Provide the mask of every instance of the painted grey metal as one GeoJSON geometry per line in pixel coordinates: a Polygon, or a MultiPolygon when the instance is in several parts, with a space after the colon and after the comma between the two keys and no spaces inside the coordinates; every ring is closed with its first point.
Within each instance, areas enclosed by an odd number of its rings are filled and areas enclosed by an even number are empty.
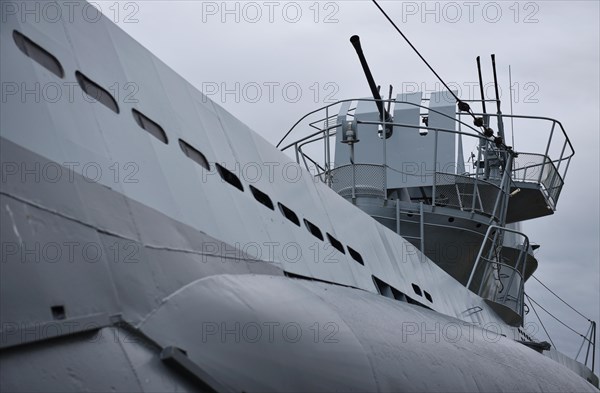
{"type": "MultiPolygon", "coordinates": [[[[530,377],[529,370],[552,366],[550,359],[534,360],[540,355],[527,347],[479,328],[471,329],[457,320],[441,317],[432,311],[354,289],[300,280],[294,282],[281,278],[262,276],[216,276],[192,284],[172,296],[141,327],[142,332],[155,338],[159,344],[168,342],[187,351],[190,359],[217,379],[226,380],[235,372],[240,378],[232,381],[234,390],[287,391],[293,390],[314,391],[341,389],[345,391],[448,391],[530,389],[534,391],[558,389],[566,385],[563,376],[571,383],[575,373],[548,375],[541,379],[530,377]],[[252,354],[257,346],[267,351],[258,363],[252,354]],[[470,370],[469,378],[453,377],[459,369],[470,370]],[[499,361],[512,352],[515,358],[510,365],[499,361]],[[451,362],[442,360],[448,351],[457,355],[451,362]],[[510,384],[505,379],[508,372],[512,376],[510,384]],[[195,312],[200,307],[207,311],[202,314],[195,312]],[[272,292],[279,293],[278,297],[268,296],[272,292]],[[458,346],[466,351],[453,351],[458,346]],[[274,328],[269,336],[268,325],[274,328]],[[370,334],[377,327],[378,334],[370,334]],[[495,366],[484,366],[489,361],[495,366]]],[[[581,379],[575,388],[593,391],[591,386],[581,379]]]]}
{"type": "MultiPolygon", "coordinates": [[[[552,158],[540,153],[518,152],[511,176],[515,187],[523,191],[511,196],[506,216],[507,224],[553,214],[563,185],[569,162],[574,152],[568,137],[560,122],[549,118],[534,116],[510,115],[511,120],[535,121],[533,129],[542,134],[539,139],[545,144],[539,146],[540,152],[546,148],[546,143],[562,143],[561,155],[552,154],[552,158]],[[554,134],[551,128],[547,138],[543,136],[545,122],[550,122],[552,127],[559,126],[562,132],[554,134]],[[563,162],[567,161],[561,175],[555,165],[563,162]],[[531,162],[531,157],[537,157],[537,161],[531,162]],[[545,175],[538,179],[540,173],[545,175]]],[[[476,212],[482,209],[481,204],[475,206],[483,194],[482,189],[475,189],[481,180],[501,184],[501,154],[492,141],[480,135],[478,130],[461,120],[462,112],[457,112],[458,132],[455,127],[446,129],[393,122],[394,127],[401,127],[417,129],[424,134],[435,133],[445,133],[454,134],[462,145],[473,139],[479,144],[473,171],[460,175],[473,178],[473,194],[464,194],[471,196],[471,211],[476,212]]],[[[286,134],[288,136],[310,117],[328,108],[339,105],[342,109],[350,107],[347,103],[369,101],[369,99],[339,101],[309,113],[299,120],[286,134]]],[[[442,178],[455,176],[455,169],[451,164],[445,173],[440,172],[442,178]]],[[[381,121],[367,121],[363,120],[359,126],[381,126],[381,121]]],[[[461,145],[459,145],[457,159],[457,168],[462,170],[461,145]]],[[[320,130],[300,139],[302,141],[325,132],[320,130]]],[[[441,118],[452,119],[452,116],[436,111],[441,118]]],[[[395,102],[396,105],[415,105],[409,102],[395,102]]],[[[437,189],[440,182],[435,181],[436,192],[432,198],[437,199],[437,189]]],[[[351,115],[342,110],[340,118],[351,115]]],[[[389,167],[389,171],[400,173],[396,168],[389,167]]],[[[285,145],[284,151],[296,143],[285,145]]],[[[420,109],[432,109],[421,104],[420,109]]],[[[408,178],[409,174],[405,171],[402,175],[408,178]]],[[[311,162],[316,163],[315,159],[309,158],[311,162]]],[[[522,127],[527,131],[532,127],[522,127]]],[[[491,206],[488,215],[494,210],[491,206]]],[[[454,183],[443,183],[449,186],[454,183]]]]}
{"type": "Polygon", "coordinates": [[[90,333],[72,334],[59,339],[41,342],[34,345],[21,346],[1,351],[0,356],[0,364],[2,371],[0,378],[0,390],[8,392],[79,392],[84,391],[107,392],[137,392],[202,391],[200,386],[166,365],[160,359],[158,349],[149,341],[140,336],[119,328],[107,327],[90,333]]]}
{"type": "MultiPolygon", "coordinates": [[[[2,257],[0,280],[0,319],[2,338],[0,385],[2,391],[192,391],[205,388],[196,381],[202,370],[223,386],[242,391],[272,390],[285,391],[357,390],[361,391],[502,390],[592,390],[590,371],[552,360],[509,339],[517,333],[483,299],[460,284],[434,262],[410,248],[412,244],[349,203],[193,87],[104,17],[92,24],[77,13],[73,20],[30,22],[9,14],[0,27],[0,80],[29,84],[57,84],[75,89],[72,98],[55,102],[10,96],[2,103],[0,121],[0,157],[3,173],[0,194],[2,257]],[[303,334],[300,342],[253,342],[255,335],[238,342],[231,332],[203,338],[202,333],[224,322],[240,326],[239,334],[266,323],[299,323],[303,334]],[[135,102],[118,100],[119,114],[82,94],[75,74],[81,72],[103,88],[130,83],[140,86],[135,102]],[[490,323],[507,336],[492,342],[480,337],[471,341],[434,343],[407,329],[425,326],[450,326],[484,336],[490,323]],[[22,52],[14,42],[13,31],[18,31],[55,56],[65,69],[62,80],[22,52]],[[164,129],[166,144],[139,127],[131,112],[136,109],[164,129]],[[415,305],[379,296],[373,277],[381,278],[415,305]],[[207,170],[184,154],[178,143],[179,138],[203,153],[211,168],[207,170]],[[241,190],[222,179],[215,167],[217,162],[240,178],[241,190]],[[314,339],[314,327],[321,335],[334,331],[339,345],[314,339]],[[278,203],[285,205],[299,217],[300,227],[283,215],[278,203]],[[173,359],[197,376],[195,381],[164,361],[173,359]],[[263,192],[273,204],[273,210],[251,192],[250,185],[263,192]],[[324,241],[308,231],[304,219],[320,228],[324,241]],[[326,233],[343,243],[344,253],[330,244],[326,233]],[[348,246],[360,253],[362,264],[350,255],[348,246]],[[507,366],[501,359],[518,361],[518,367],[507,366]],[[46,170],[55,169],[61,178],[51,177],[46,170]],[[49,246],[62,252],[48,255],[49,246]],[[64,329],[75,322],[80,329],[64,329]],[[261,176],[249,175],[254,167],[261,176]],[[115,168],[122,170],[115,181],[115,168]],[[48,326],[61,327],[50,333],[48,326]]],[[[360,135],[361,142],[379,142],[376,133],[360,135]]],[[[371,112],[367,103],[358,113],[369,119],[371,112]]]]}
{"type": "MultiPolygon", "coordinates": [[[[456,108],[456,103],[453,97],[446,91],[436,92],[431,93],[429,102],[428,123],[432,129],[438,129],[456,130],[456,123],[454,120],[456,108]]],[[[437,138],[437,148],[432,150],[431,155],[436,157],[433,163],[428,157],[425,161],[425,163],[435,164],[434,168],[427,168],[431,171],[432,169],[437,172],[450,173],[456,173],[457,164],[456,149],[456,141],[457,135],[444,132],[436,132],[437,138]]],[[[463,157],[460,157],[461,162],[463,157]]]]}
{"type": "MultiPolygon", "coordinates": [[[[562,177],[553,175],[558,172],[549,158],[538,153],[514,153],[517,158],[533,156],[542,158],[542,164],[536,163],[513,168],[513,153],[489,139],[461,131],[462,127],[473,128],[458,120],[459,129],[423,127],[399,123],[394,120],[394,127],[424,129],[437,135],[441,133],[453,134],[458,137],[469,136],[480,141],[474,173],[454,174],[452,170],[448,173],[436,173],[432,186],[395,189],[391,193],[398,198],[409,194],[411,200],[430,203],[433,214],[428,217],[432,222],[448,212],[437,212],[438,207],[451,207],[457,210],[448,214],[460,216],[470,204],[470,219],[476,224],[480,218],[487,216],[484,222],[486,227],[495,223],[503,225],[550,214],[554,211],[563,183],[562,177]],[[541,181],[531,177],[527,170],[535,167],[546,172],[541,181]],[[479,165],[482,157],[485,165],[479,165]]],[[[523,305],[522,300],[513,307],[506,306],[504,301],[498,303],[487,298],[497,299],[493,294],[497,286],[493,280],[478,279],[480,289],[475,292],[485,294],[486,302],[503,321],[510,325],[517,326],[522,323],[523,305]]],[[[509,289],[518,291],[516,299],[522,298],[524,280],[534,271],[538,264],[528,251],[526,260],[522,261],[523,251],[509,247],[503,247],[502,258],[508,259],[508,264],[497,264],[511,271],[523,265],[521,276],[516,287],[512,286],[514,275],[509,275],[509,289]],[[533,262],[530,268],[526,268],[529,261],[533,262]]],[[[353,203],[385,226],[398,232],[398,223],[394,223],[394,215],[383,199],[377,200],[376,188],[369,199],[362,195],[352,199],[353,203]]],[[[460,268],[446,264],[443,256],[430,254],[426,250],[426,255],[460,282],[466,283],[474,260],[461,261],[460,268]]],[[[557,163],[570,160],[573,150],[566,154],[566,148],[570,143],[563,129],[563,145],[557,163]]],[[[452,226],[442,225],[446,230],[433,236],[435,244],[448,239],[452,233],[452,226]]],[[[421,231],[417,235],[400,234],[419,247],[421,231]]],[[[513,118],[551,121],[553,126],[559,123],[552,119],[513,115],[513,118]]],[[[380,121],[363,121],[358,126],[382,126],[380,121]]],[[[436,143],[434,138],[434,155],[432,161],[438,163],[436,143]]],[[[452,116],[438,112],[443,118],[452,120],[452,116]]],[[[459,145],[457,162],[461,162],[461,150],[459,145]]],[[[333,174],[344,166],[332,169],[333,174]]],[[[343,192],[333,187],[340,195],[345,196],[343,192]]],[[[346,104],[347,100],[332,105],[346,104]]],[[[502,244],[502,237],[495,240],[502,244]]],[[[354,167],[366,164],[356,163],[354,167]]],[[[299,120],[292,129],[299,125],[299,120]]],[[[553,140],[551,131],[549,139],[553,140]]],[[[466,228],[473,224],[467,223],[466,228]]],[[[381,187],[382,193],[386,187],[381,187]]]]}
{"type": "MultiPolygon", "coordinates": [[[[388,139],[387,143],[388,157],[388,182],[390,188],[396,188],[407,187],[413,184],[420,184],[421,180],[414,178],[418,176],[418,168],[424,157],[427,149],[427,143],[423,144],[428,137],[423,137],[419,135],[419,130],[407,127],[394,126],[394,131],[392,137],[388,139]],[[397,154],[402,151],[404,154],[397,154]]],[[[395,123],[419,126],[421,122],[420,110],[419,106],[422,98],[422,93],[419,92],[407,94],[399,94],[396,98],[397,103],[394,105],[393,114],[393,118],[395,123]]]]}

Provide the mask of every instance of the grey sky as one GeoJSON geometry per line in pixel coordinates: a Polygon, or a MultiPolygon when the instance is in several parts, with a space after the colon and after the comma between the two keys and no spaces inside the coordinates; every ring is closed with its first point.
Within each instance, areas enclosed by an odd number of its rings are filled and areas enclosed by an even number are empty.
{"type": "MultiPolygon", "coordinates": [[[[599,3],[595,1],[401,2],[384,1],[382,5],[445,80],[458,87],[462,99],[480,98],[469,84],[477,81],[475,56],[482,55],[485,81],[492,81],[489,54],[496,53],[505,114],[509,112],[508,85],[508,64],[512,66],[512,77],[516,92],[513,102],[515,113],[554,117],[562,122],[576,150],[555,215],[525,223],[524,230],[534,242],[542,245],[537,254],[540,264],[536,275],[583,313],[596,321],[600,320],[599,222],[599,119],[600,95],[599,78],[600,18],[599,3]]],[[[396,92],[416,87],[430,91],[439,88],[439,83],[369,1],[317,2],[226,2],[226,10],[222,2],[174,1],[116,2],[97,2],[104,13],[181,75],[274,144],[293,123],[304,114],[323,105],[326,100],[368,96],[369,92],[356,56],[349,42],[350,35],[359,34],[376,81],[384,87],[393,83],[396,92]]],[[[588,324],[531,280],[525,290],[538,302],[584,334],[588,324]]],[[[558,349],[571,356],[578,350],[580,339],[538,309],[558,349]]],[[[600,358],[596,354],[596,373],[600,358]]],[[[536,321],[531,312],[528,321],[536,321]]],[[[518,137],[514,146],[520,150],[518,137]]]]}

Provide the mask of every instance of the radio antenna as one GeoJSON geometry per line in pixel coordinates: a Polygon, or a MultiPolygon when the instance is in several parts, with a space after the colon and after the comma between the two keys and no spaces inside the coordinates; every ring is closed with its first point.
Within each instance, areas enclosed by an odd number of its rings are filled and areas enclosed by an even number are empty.
{"type": "Polygon", "coordinates": [[[509,64],[509,83],[510,103],[511,124],[511,140],[512,146],[514,149],[514,132],[513,103],[512,87],[511,66],[509,64]]]}

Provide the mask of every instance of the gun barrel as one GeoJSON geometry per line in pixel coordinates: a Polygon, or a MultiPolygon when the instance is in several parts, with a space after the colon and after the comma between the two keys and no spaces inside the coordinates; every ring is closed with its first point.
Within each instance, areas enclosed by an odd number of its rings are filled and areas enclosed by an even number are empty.
{"type": "Polygon", "coordinates": [[[350,41],[354,47],[357,54],[366,77],[371,91],[371,93],[375,100],[380,116],[381,121],[390,121],[391,119],[387,111],[385,111],[383,103],[375,82],[361,47],[359,36],[353,35],[350,39],[350,41]]]}

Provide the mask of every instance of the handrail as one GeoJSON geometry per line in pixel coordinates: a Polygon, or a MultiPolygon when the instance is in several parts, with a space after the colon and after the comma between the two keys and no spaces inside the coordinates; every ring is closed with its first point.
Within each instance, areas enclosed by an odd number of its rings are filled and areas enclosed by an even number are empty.
{"type": "Polygon", "coordinates": [[[495,225],[490,225],[487,230],[477,256],[465,288],[470,290],[476,273],[480,265],[482,259],[487,262],[485,269],[482,274],[479,288],[476,293],[480,296],[485,296],[490,300],[508,307],[519,315],[522,321],[524,310],[524,275],[527,259],[526,255],[530,246],[529,238],[523,233],[519,231],[504,227],[495,225]],[[522,237],[523,240],[518,257],[514,262],[514,266],[509,265],[501,261],[501,250],[504,245],[504,232],[512,233],[522,237]],[[493,296],[485,295],[490,286],[485,286],[489,266],[499,266],[507,268],[512,271],[511,275],[504,277],[499,276],[494,279],[502,284],[502,289],[498,292],[494,292],[493,296]],[[513,285],[515,281],[515,273],[517,276],[517,291],[515,299],[510,299],[509,294],[514,290],[513,285]],[[487,257],[483,257],[483,252],[491,239],[487,257]],[[507,304],[508,301],[515,302],[514,308],[507,304]],[[503,280],[509,279],[505,287],[503,280]],[[504,292],[503,296],[498,296],[500,292],[504,292]],[[489,235],[493,232],[492,237],[489,235]]]}
{"type": "MultiPolygon", "coordinates": [[[[452,170],[441,172],[434,169],[431,174],[434,178],[431,197],[432,211],[435,207],[436,189],[445,196],[443,206],[456,207],[458,198],[458,208],[465,211],[488,214],[494,202],[494,207],[486,234],[469,276],[466,287],[479,286],[472,291],[518,313],[522,321],[525,306],[524,279],[528,253],[530,249],[529,238],[521,232],[503,226],[501,216],[505,215],[513,187],[522,187],[522,181],[535,183],[545,195],[547,204],[554,209],[575,150],[561,122],[550,117],[511,114],[473,113],[474,116],[508,120],[515,120],[516,129],[524,130],[519,134],[531,135],[516,143],[524,149],[520,151],[486,136],[463,119],[465,112],[442,113],[434,108],[426,106],[428,98],[423,98],[417,103],[393,99],[379,100],[383,103],[403,104],[420,110],[413,110],[420,118],[434,113],[451,121],[455,128],[437,128],[419,124],[406,124],[399,121],[361,120],[355,111],[357,102],[375,102],[374,98],[352,98],[329,103],[304,115],[294,123],[277,144],[282,152],[294,146],[297,163],[308,161],[316,166],[317,176],[335,190],[345,187],[345,193],[349,194],[351,186],[353,204],[357,195],[371,197],[381,189],[385,193],[388,170],[403,173],[389,164],[385,158],[381,167],[384,178],[382,187],[380,170],[376,178],[365,176],[367,165],[378,166],[361,162],[353,162],[334,168],[331,161],[331,147],[340,148],[330,138],[340,138],[340,128],[345,135],[347,123],[356,131],[355,127],[366,126],[370,132],[376,132],[372,126],[389,126],[408,129],[455,135],[464,148],[468,149],[472,140],[476,144],[472,151],[473,167],[465,165],[460,171],[452,170]],[[513,233],[519,236],[516,259],[506,263],[502,250],[506,233],[513,233]],[[308,129],[309,133],[291,143],[285,143],[297,128],[308,129]],[[314,148],[313,142],[324,143],[324,161],[322,159],[323,149],[314,148]],[[450,185],[456,187],[456,193],[448,193],[450,185]],[[455,176],[455,183],[451,184],[452,179],[439,176],[455,176]],[[342,183],[332,184],[332,180],[341,179],[342,183]],[[308,154],[302,150],[309,145],[308,154]],[[535,121],[531,128],[527,121],[535,121]],[[485,171],[480,164],[485,161],[485,171]],[[496,187],[485,189],[489,185],[496,187]],[[489,167],[494,168],[490,174],[489,167]]],[[[382,142],[385,151],[386,137],[382,142]]],[[[458,158],[464,161],[468,155],[458,158]]],[[[438,150],[435,143],[434,154],[438,150]]],[[[411,173],[407,175],[422,176],[411,173]]]]}
{"type": "MultiPolygon", "coordinates": [[[[454,130],[442,128],[435,128],[423,126],[417,126],[412,124],[398,123],[394,122],[392,123],[386,123],[386,124],[399,127],[421,129],[425,129],[431,131],[445,132],[459,135],[463,135],[473,137],[489,142],[488,138],[482,135],[474,135],[472,134],[454,130]]],[[[292,143],[281,149],[282,152],[293,146],[296,146],[300,142],[305,142],[297,146],[301,147],[307,144],[315,142],[326,138],[325,132],[334,128],[341,126],[341,124],[337,123],[336,124],[320,131],[311,134],[292,143]],[[324,134],[321,137],[308,141],[307,140],[318,135],[319,134],[324,134]]],[[[357,121],[357,124],[374,125],[379,125],[383,123],[380,121],[357,121]]],[[[336,133],[330,134],[327,136],[331,137],[336,135],[336,133]]]]}
{"type": "MultiPolygon", "coordinates": [[[[503,112],[502,117],[511,118],[518,118],[532,120],[544,120],[549,121],[553,123],[558,124],[572,152],[571,156],[575,155],[575,151],[567,134],[561,122],[553,118],[542,116],[532,116],[524,115],[504,114],[503,112]]],[[[498,114],[491,114],[485,114],[488,116],[498,117],[498,114]]],[[[474,115],[479,116],[483,116],[483,113],[474,113],[474,115]]],[[[457,114],[461,114],[459,111],[457,114]]]]}
{"type": "MultiPolygon", "coordinates": [[[[303,163],[309,171],[309,163],[326,172],[332,170],[332,146],[337,150],[340,146],[331,142],[331,138],[340,138],[340,127],[346,128],[346,122],[351,122],[351,128],[362,126],[396,127],[431,132],[435,133],[434,154],[433,160],[437,162],[437,137],[440,132],[456,136],[463,147],[470,143],[468,138],[474,138],[478,152],[472,168],[465,168],[465,173],[477,180],[491,180],[495,183],[500,182],[504,195],[498,198],[492,215],[503,222],[508,206],[508,194],[516,181],[531,182],[539,185],[544,193],[550,207],[555,210],[559,198],[574,150],[561,122],[548,117],[519,115],[503,115],[503,119],[511,118],[549,122],[552,126],[543,132],[550,134],[548,138],[528,139],[527,144],[543,139],[544,146],[539,153],[534,145],[531,153],[524,151],[518,152],[500,142],[484,135],[477,129],[462,120],[463,112],[446,114],[424,105],[424,98],[418,103],[393,99],[381,100],[385,103],[402,103],[408,107],[419,108],[420,116],[433,113],[450,120],[455,127],[431,127],[427,124],[407,124],[399,121],[363,120],[355,118],[351,120],[347,117],[356,102],[374,102],[372,98],[342,100],[325,105],[304,115],[289,129],[277,145],[281,146],[296,128],[301,124],[316,130],[282,147],[280,151],[285,151],[291,147],[295,149],[297,163],[303,163]],[[528,163],[521,167],[518,165],[524,160],[518,158],[519,154],[525,157],[540,157],[540,162],[528,163]],[[303,148],[316,142],[324,144],[320,154],[318,148],[305,153],[303,148]],[[559,146],[556,142],[558,135],[563,135],[559,146]],[[503,174],[507,169],[510,175],[507,179],[503,174]],[[485,162],[485,168],[474,164],[485,162]],[[329,115],[337,107],[336,114],[329,115]],[[506,166],[514,161],[512,168],[506,166]],[[316,158],[315,153],[324,157],[316,158]]],[[[386,156],[386,138],[382,139],[384,167],[389,168],[386,156]]],[[[434,179],[431,204],[435,207],[436,188],[437,184],[434,179]]],[[[475,197],[467,202],[474,212],[477,201],[475,197]]],[[[387,195],[387,170],[384,179],[384,200],[387,195]]],[[[325,182],[330,185],[331,176],[325,174],[325,182]]],[[[498,118],[499,114],[485,114],[498,118]]],[[[473,193],[478,191],[475,184],[473,193]]],[[[455,170],[446,172],[454,174],[455,170]]],[[[465,159],[461,155],[458,160],[465,159]]],[[[465,205],[460,205],[461,211],[465,205]]]]}
{"type": "MultiPolygon", "coordinates": [[[[489,143],[489,138],[484,137],[478,130],[460,120],[462,113],[457,111],[458,118],[452,117],[445,114],[422,105],[404,101],[398,101],[393,99],[382,101],[387,102],[402,103],[429,110],[431,112],[437,113],[467,127],[475,132],[475,134],[466,132],[422,126],[398,123],[391,123],[392,126],[420,129],[453,133],[459,135],[463,135],[483,139],[489,143]]],[[[504,117],[534,120],[545,120],[553,123],[553,128],[557,123],[565,139],[565,144],[561,153],[561,157],[554,159],[550,159],[551,163],[556,163],[556,172],[563,161],[568,161],[567,165],[560,179],[564,180],[570,159],[575,153],[574,149],[561,123],[557,120],[551,118],[540,116],[514,115],[503,115],[504,117]],[[564,151],[567,145],[569,146],[569,151],[567,155],[564,155],[564,151]]],[[[373,101],[373,99],[346,99],[329,104],[306,114],[296,122],[284,136],[277,145],[278,148],[296,126],[310,115],[331,107],[345,102],[362,101],[373,101]]],[[[280,151],[284,151],[293,146],[298,146],[298,142],[303,142],[320,134],[328,133],[329,137],[335,135],[327,132],[338,127],[342,124],[336,123],[337,124],[316,131],[283,147],[280,151]]],[[[381,125],[381,121],[361,121],[357,123],[364,124],[381,125]]],[[[309,123],[312,125],[321,121],[327,120],[335,116],[333,115],[326,118],[322,118],[316,121],[309,123]]],[[[551,133],[546,150],[546,155],[551,142],[552,135],[551,133]]],[[[488,116],[499,116],[496,114],[485,114],[488,116]]],[[[523,154],[530,154],[532,155],[540,153],[529,153],[523,152],[523,154]]],[[[325,139],[325,135],[317,140],[325,139]]],[[[475,115],[483,115],[476,112],[475,115]]]]}
{"type": "MultiPolygon", "coordinates": [[[[371,102],[375,102],[375,100],[371,98],[355,98],[351,99],[340,100],[330,104],[323,106],[304,115],[291,127],[281,139],[276,146],[278,148],[285,139],[286,139],[296,126],[309,116],[318,112],[346,102],[360,101],[371,102]]],[[[443,113],[425,106],[405,101],[397,101],[394,99],[388,99],[386,100],[380,100],[384,103],[401,103],[410,105],[421,108],[448,118],[465,126],[471,129],[480,135],[484,135],[481,132],[468,124],[463,122],[455,117],[449,116],[443,113]]],[[[279,150],[284,151],[295,144],[293,142],[285,147],[279,150]]],[[[384,124],[380,120],[377,124],[384,124]]],[[[300,139],[295,142],[301,141],[300,139]]],[[[387,124],[391,124],[388,121],[387,124]]]]}
{"type": "MultiPolygon", "coordinates": [[[[475,135],[461,131],[441,128],[426,127],[395,122],[390,125],[401,127],[424,129],[437,132],[443,132],[460,135],[463,135],[477,138],[481,141],[489,142],[489,139],[482,135],[475,135]]],[[[498,215],[497,211],[502,210],[504,205],[501,201],[500,194],[504,191],[507,196],[508,194],[502,187],[498,196],[492,213],[488,213],[493,218],[503,223],[504,219],[502,214],[498,215]]],[[[436,198],[436,182],[434,177],[432,196],[432,205],[435,206],[436,198]]],[[[381,122],[373,121],[357,121],[357,124],[379,125],[381,122]]],[[[499,159],[499,151],[494,151],[494,153],[499,159]]],[[[502,179],[501,184],[502,185],[506,182],[502,179]]],[[[437,147],[434,147],[434,152],[437,151],[437,147]]],[[[383,165],[388,168],[387,162],[383,165]]],[[[474,193],[479,191],[474,189],[474,193]]]]}
{"type": "MultiPolygon", "coordinates": [[[[292,126],[280,140],[276,146],[278,148],[294,129],[298,125],[309,116],[320,111],[327,109],[346,102],[360,101],[373,102],[376,100],[370,98],[351,98],[337,101],[316,109],[304,115],[297,121],[292,126]]],[[[508,114],[502,114],[502,118],[516,118],[534,120],[543,120],[558,124],[567,143],[571,152],[565,159],[571,157],[575,154],[575,150],[561,122],[560,121],[549,117],[541,116],[535,116],[508,114]]],[[[396,99],[389,99],[385,100],[380,100],[384,103],[400,103],[410,105],[424,109],[426,109],[431,112],[437,113],[443,116],[451,119],[471,129],[481,135],[481,132],[470,125],[460,120],[460,116],[465,115],[461,112],[456,112],[459,118],[454,118],[425,106],[405,101],[396,101],[396,99]]],[[[295,144],[294,143],[293,142],[280,150],[284,151],[295,144]]],[[[485,116],[498,117],[498,114],[487,113],[485,116]]],[[[483,113],[472,113],[476,116],[483,116],[483,113]]],[[[319,121],[325,120],[324,118],[319,121]]],[[[472,134],[467,134],[472,136],[472,134]]]]}
{"type": "Polygon", "coordinates": [[[498,231],[503,231],[513,233],[524,237],[526,246],[525,249],[528,249],[530,244],[528,236],[523,233],[519,231],[508,228],[495,225],[490,225],[487,229],[485,236],[477,256],[475,262],[468,280],[466,286],[468,289],[471,285],[476,270],[478,266],[478,262],[482,255],[484,246],[487,240],[490,239],[494,242],[498,231]],[[495,230],[494,239],[492,239],[489,237],[491,230],[495,230]]]}

